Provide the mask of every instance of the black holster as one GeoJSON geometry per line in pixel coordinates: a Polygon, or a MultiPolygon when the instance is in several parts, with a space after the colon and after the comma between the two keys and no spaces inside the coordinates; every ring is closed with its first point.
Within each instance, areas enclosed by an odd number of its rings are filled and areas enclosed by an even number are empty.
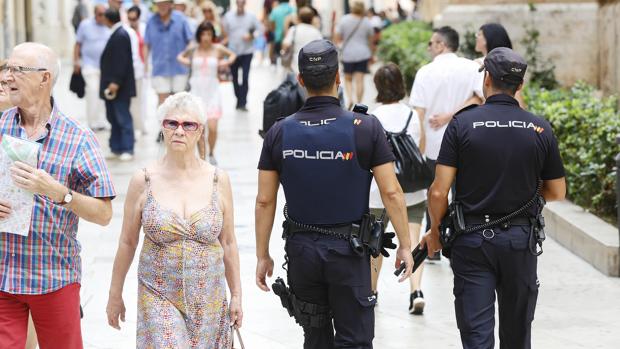
{"type": "Polygon", "coordinates": [[[533,255],[538,256],[543,253],[542,245],[547,236],[544,231],[545,225],[545,220],[542,214],[543,209],[546,203],[545,199],[540,195],[538,198],[538,202],[537,209],[535,217],[530,218],[531,223],[530,230],[529,245],[530,251],[533,255]]]}
{"type": "Polygon", "coordinates": [[[332,319],[332,314],[329,306],[314,304],[302,301],[298,299],[286,284],[283,279],[278,277],[272,285],[272,288],[275,294],[280,297],[282,306],[287,310],[289,316],[293,317],[298,324],[303,327],[321,328],[329,324],[332,319]]]}
{"type": "Polygon", "coordinates": [[[451,248],[456,238],[464,232],[466,227],[462,205],[457,201],[453,201],[448,207],[447,215],[443,218],[440,224],[440,239],[442,246],[442,253],[445,257],[450,258],[451,252],[451,248]]]}

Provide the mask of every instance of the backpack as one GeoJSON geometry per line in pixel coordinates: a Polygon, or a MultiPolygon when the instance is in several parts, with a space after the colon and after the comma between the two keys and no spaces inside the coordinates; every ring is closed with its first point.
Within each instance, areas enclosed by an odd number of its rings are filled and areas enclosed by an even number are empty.
{"type": "Polygon", "coordinates": [[[409,193],[415,192],[419,190],[426,189],[432,184],[433,178],[432,171],[413,139],[407,132],[408,127],[414,111],[410,111],[405,127],[399,132],[386,132],[387,139],[392,148],[396,158],[395,163],[395,170],[397,178],[404,192],[409,193]]]}
{"type": "Polygon", "coordinates": [[[303,92],[297,82],[292,75],[289,75],[278,87],[270,92],[266,97],[263,103],[263,126],[262,130],[259,130],[259,135],[264,138],[264,136],[271,127],[278,119],[294,114],[303,106],[305,99],[303,92]]]}

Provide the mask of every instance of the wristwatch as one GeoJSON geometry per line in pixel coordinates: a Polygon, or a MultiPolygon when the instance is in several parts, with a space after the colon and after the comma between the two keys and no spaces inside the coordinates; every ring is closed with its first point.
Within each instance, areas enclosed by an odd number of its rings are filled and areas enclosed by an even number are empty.
{"type": "Polygon", "coordinates": [[[66,193],[63,199],[59,204],[59,205],[63,206],[68,204],[72,202],[73,198],[73,194],[70,188],[67,194],[66,193]]]}

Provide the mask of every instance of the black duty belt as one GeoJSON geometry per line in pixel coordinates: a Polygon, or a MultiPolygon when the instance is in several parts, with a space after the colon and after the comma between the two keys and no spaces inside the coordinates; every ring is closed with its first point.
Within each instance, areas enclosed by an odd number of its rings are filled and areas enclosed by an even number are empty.
{"type": "MultiPolygon", "coordinates": [[[[464,215],[464,219],[467,226],[472,226],[481,225],[498,219],[506,215],[464,215]]],[[[510,226],[530,226],[532,222],[529,217],[519,216],[521,217],[515,217],[504,223],[498,225],[498,226],[506,228],[510,226]]]]}
{"type": "Polygon", "coordinates": [[[316,229],[311,229],[307,227],[299,226],[291,221],[288,228],[291,234],[295,233],[306,232],[318,232],[327,235],[343,238],[345,237],[348,238],[351,234],[353,232],[359,231],[359,225],[350,224],[343,226],[311,226],[316,229]],[[321,231],[317,231],[319,228],[321,231]]]}

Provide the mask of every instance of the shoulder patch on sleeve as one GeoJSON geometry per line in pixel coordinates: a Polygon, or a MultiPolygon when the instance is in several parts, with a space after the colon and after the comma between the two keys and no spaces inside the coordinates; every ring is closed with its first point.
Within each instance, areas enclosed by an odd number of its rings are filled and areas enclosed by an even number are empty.
{"type": "Polygon", "coordinates": [[[479,106],[478,104],[472,104],[463,108],[454,114],[454,118],[455,117],[459,114],[466,111],[473,109],[479,106]]]}

